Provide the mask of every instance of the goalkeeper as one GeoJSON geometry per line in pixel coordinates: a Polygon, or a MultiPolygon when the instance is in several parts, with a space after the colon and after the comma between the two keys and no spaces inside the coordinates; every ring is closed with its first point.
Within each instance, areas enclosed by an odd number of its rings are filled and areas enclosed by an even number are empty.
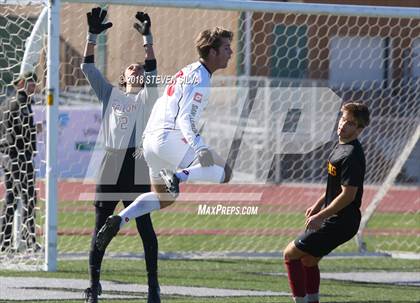
{"type": "Polygon", "coordinates": [[[174,202],[179,193],[179,183],[187,181],[204,181],[218,183],[228,182],[231,178],[231,170],[225,163],[222,158],[207,146],[200,135],[197,127],[201,115],[207,105],[210,91],[210,82],[212,74],[217,70],[226,68],[232,54],[231,45],[233,33],[220,27],[201,32],[196,40],[196,46],[200,60],[185,67],[176,74],[174,79],[165,89],[164,93],[157,101],[153,109],[145,131],[143,143],[145,158],[150,169],[150,174],[153,191],[141,195],[127,208],[116,216],[110,217],[98,234],[97,245],[103,251],[121,226],[131,219],[168,206],[174,202]]]}
{"type": "MultiPolygon", "coordinates": [[[[136,147],[141,147],[141,142],[135,142],[141,138],[153,105],[157,98],[156,77],[156,61],[152,45],[151,22],[149,15],[142,12],[137,12],[134,27],[143,37],[143,45],[145,49],[145,64],[133,63],[126,68],[120,79],[120,88],[114,87],[108,83],[94,65],[94,51],[97,35],[111,27],[113,23],[104,23],[107,11],[98,7],[91,10],[87,15],[87,20],[89,28],[84,56],[84,61],[81,67],[93,90],[102,104],[102,132],[106,151],[100,167],[97,179],[95,202],[95,227],[92,238],[89,256],[90,287],[85,290],[86,302],[93,303],[98,302],[98,296],[101,292],[100,279],[100,272],[104,251],[98,250],[95,244],[97,232],[104,225],[105,221],[114,211],[120,198],[126,208],[137,195],[150,191],[148,168],[143,158],[136,151],[136,147]]],[[[149,289],[147,303],[160,303],[160,292],[157,275],[157,260],[158,246],[157,239],[149,213],[135,219],[137,228],[143,242],[149,289]]]]}
{"type": "Polygon", "coordinates": [[[342,115],[339,121],[337,132],[339,139],[328,160],[327,169],[328,174],[326,191],[306,212],[306,231],[295,240],[289,243],[284,252],[284,260],[288,275],[289,283],[295,303],[319,303],[320,274],[318,264],[322,257],[328,254],[338,246],[348,241],[357,233],[361,218],[360,208],[362,200],[365,171],[366,166],[364,152],[358,138],[363,129],[369,124],[369,111],[366,105],[359,103],[347,103],[341,108],[342,115]]]}

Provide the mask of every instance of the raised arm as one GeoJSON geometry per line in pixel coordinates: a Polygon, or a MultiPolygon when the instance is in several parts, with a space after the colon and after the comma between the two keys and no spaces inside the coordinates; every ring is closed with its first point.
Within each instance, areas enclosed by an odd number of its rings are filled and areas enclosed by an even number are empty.
{"type": "Polygon", "coordinates": [[[142,35],[143,39],[143,45],[145,49],[145,80],[144,78],[145,88],[144,92],[145,94],[145,102],[151,109],[158,97],[158,93],[156,88],[157,84],[156,85],[157,64],[154,52],[153,45],[153,39],[151,31],[151,21],[150,17],[147,13],[141,12],[137,12],[136,16],[135,16],[138,22],[134,23],[134,28],[142,35]]]}
{"type": "Polygon", "coordinates": [[[137,12],[136,16],[135,16],[138,22],[134,23],[134,27],[143,37],[143,44],[145,48],[146,55],[145,56],[145,61],[150,60],[155,60],[155,57],[153,49],[153,38],[151,32],[151,21],[150,17],[147,13],[141,12],[137,12]]]}
{"type": "Polygon", "coordinates": [[[94,50],[95,48],[97,35],[104,31],[112,26],[112,23],[103,23],[107,13],[107,11],[98,7],[93,9],[87,13],[87,20],[89,28],[85,47],[83,64],[82,62],[81,66],[82,72],[83,72],[90,84],[98,98],[102,102],[107,102],[110,96],[112,89],[112,85],[107,82],[99,70],[95,67],[94,62],[94,50]]]}

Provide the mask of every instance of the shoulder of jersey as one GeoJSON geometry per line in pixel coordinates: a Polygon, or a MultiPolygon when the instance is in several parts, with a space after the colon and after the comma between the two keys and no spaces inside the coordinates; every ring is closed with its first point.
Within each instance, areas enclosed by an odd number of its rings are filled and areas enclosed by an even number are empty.
{"type": "Polygon", "coordinates": [[[352,154],[355,150],[355,146],[351,144],[344,144],[346,145],[342,145],[342,149],[344,156],[348,156],[352,154]]]}
{"type": "Polygon", "coordinates": [[[196,84],[202,84],[206,83],[210,81],[210,76],[206,68],[198,61],[191,64],[185,68],[184,73],[185,76],[192,81],[196,82],[196,84]]]}

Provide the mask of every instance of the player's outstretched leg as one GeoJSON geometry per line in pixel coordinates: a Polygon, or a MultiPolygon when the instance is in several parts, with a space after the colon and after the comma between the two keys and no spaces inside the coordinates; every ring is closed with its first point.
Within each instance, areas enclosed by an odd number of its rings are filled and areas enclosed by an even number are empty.
{"type": "Polygon", "coordinates": [[[97,235],[96,245],[99,251],[105,251],[106,248],[109,244],[114,236],[118,233],[122,219],[121,217],[117,215],[113,215],[113,216],[108,217],[105,223],[99,231],[97,235]]]}
{"type": "Polygon", "coordinates": [[[179,184],[180,182],[176,175],[171,171],[166,169],[162,169],[159,173],[165,184],[166,188],[168,192],[173,198],[177,198],[179,194],[179,184]]]}
{"type": "Polygon", "coordinates": [[[88,288],[84,291],[84,295],[85,303],[97,303],[98,301],[98,295],[99,297],[102,293],[102,288],[100,283],[99,282],[97,290],[95,292],[92,288],[88,288]]]}

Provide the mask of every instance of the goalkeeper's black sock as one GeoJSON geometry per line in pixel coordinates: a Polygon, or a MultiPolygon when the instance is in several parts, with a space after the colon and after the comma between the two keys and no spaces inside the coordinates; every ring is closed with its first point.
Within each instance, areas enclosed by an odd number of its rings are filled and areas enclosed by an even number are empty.
{"type": "Polygon", "coordinates": [[[95,244],[96,238],[95,236],[92,241],[91,249],[89,255],[89,264],[90,286],[92,290],[93,291],[97,291],[98,289],[100,278],[101,266],[104,254],[104,252],[99,251],[95,244]]]}
{"type": "Polygon", "coordinates": [[[149,288],[155,288],[159,286],[158,278],[157,273],[158,272],[151,272],[153,273],[148,273],[148,284],[149,288]]]}
{"type": "Polygon", "coordinates": [[[93,289],[91,290],[96,292],[98,290],[100,278],[100,268],[99,268],[95,266],[90,266],[90,288],[93,289]]]}
{"type": "Polygon", "coordinates": [[[96,236],[101,227],[105,224],[107,217],[113,214],[113,209],[109,209],[97,207],[95,209],[95,230],[91,240],[91,245],[89,255],[89,264],[90,286],[93,292],[97,292],[99,286],[101,266],[104,254],[104,251],[99,251],[96,245],[96,236]]]}
{"type": "Polygon", "coordinates": [[[158,254],[158,243],[156,235],[151,220],[150,214],[147,214],[137,218],[136,219],[137,228],[139,232],[142,239],[144,251],[146,267],[148,275],[148,285],[153,288],[158,286],[157,270],[158,254]]]}

